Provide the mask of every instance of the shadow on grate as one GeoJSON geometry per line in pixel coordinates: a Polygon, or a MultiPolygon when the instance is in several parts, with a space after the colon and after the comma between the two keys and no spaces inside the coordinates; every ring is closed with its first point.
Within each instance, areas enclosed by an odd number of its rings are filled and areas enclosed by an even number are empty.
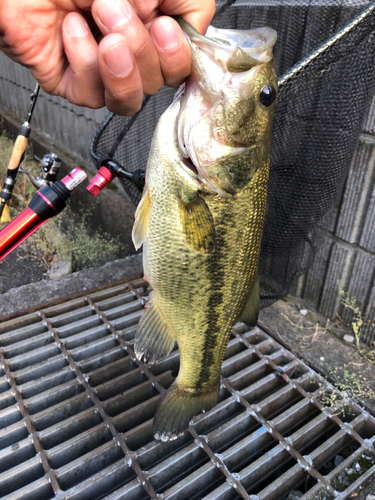
{"type": "Polygon", "coordinates": [[[150,289],[140,278],[130,282],[115,286],[0,324],[0,497],[14,500],[62,498],[76,500],[138,500],[152,498],[179,499],[233,499],[286,500],[292,490],[301,491],[303,500],[344,499],[375,472],[375,420],[352,402],[344,400],[341,408],[324,408],[320,402],[322,390],[333,391],[312,371],[258,327],[251,329],[240,323],[233,330],[222,368],[219,402],[212,410],[195,418],[184,436],[170,443],[155,443],[152,434],[152,419],[159,401],[178,373],[179,357],[177,345],[169,356],[154,366],[145,365],[135,358],[132,341],[150,289]]]}

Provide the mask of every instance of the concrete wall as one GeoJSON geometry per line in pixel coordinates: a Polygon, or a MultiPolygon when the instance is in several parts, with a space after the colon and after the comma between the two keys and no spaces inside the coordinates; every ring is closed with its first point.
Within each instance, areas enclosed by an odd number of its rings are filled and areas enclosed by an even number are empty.
{"type": "MultiPolygon", "coordinates": [[[[94,110],[73,105],[61,98],[50,96],[41,91],[40,92],[32,121],[32,129],[37,131],[50,142],[58,146],[65,152],[76,158],[80,162],[87,165],[90,163],[89,150],[90,143],[94,133],[99,124],[108,112],[105,108],[94,110]]],[[[27,69],[15,63],[0,52],[0,107],[13,116],[17,117],[23,122],[26,117],[30,102],[30,93],[34,90],[36,82],[27,69]]]]}
{"type": "Polygon", "coordinates": [[[352,321],[353,315],[348,309],[343,307],[339,291],[340,287],[356,298],[365,319],[362,331],[364,341],[371,346],[375,339],[375,165],[375,96],[363,123],[363,131],[360,137],[346,182],[341,202],[333,216],[330,227],[326,232],[312,267],[298,282],[293,289],[294,294],[301,296],[316,307],[329,318],[333,318],[338,314],[347,322],[352,321]]]}

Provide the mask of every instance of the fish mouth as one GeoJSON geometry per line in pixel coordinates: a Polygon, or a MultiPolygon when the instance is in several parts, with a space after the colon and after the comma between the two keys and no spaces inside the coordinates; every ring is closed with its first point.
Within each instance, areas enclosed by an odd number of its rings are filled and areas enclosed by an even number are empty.
{"type": "Polygon", "coordinates": [[[237,192],[239,188],[229,172],[225,168],[222,159],[237,156],[256,145],[234,142],[231,138],[225,122],[221,122],[220,129],[215,128],[215,114],[224,98],[227,89],[235,89],[241,99],[245,99],[252,88],[252,83],[258,67],[273,60],[272,48],[278,35],[274,29],[266,27],[244,31],[219,29],[210,26],[205,37],[179,16],[176,20],[185,33],[191,46],[192,60],[192,73],[178,93],[181,105],[177,121],[177,141],[181,163],[186,173],[208,191],[224,196],[237,192]]]}
{"type": "Polygon", "coordinates": [[[223,196],[228,194],[217,185],[205,174],[204,170],[202,171],[198,168],[195,165],[190,157],[183,156],[180,150],[180,159],[182,166],[183,170],[188,174],[190,178],[193,178],[195,182],[197,182],[200,188],[207,193],[216,194],[223,196]]]}
{"type": "Polygon", "coordinates": [[[195,128],[197,124],[211,108],[212,104],[205,99],[200,95],[198,99],[194,99],[194,95],[199,88],[195,77],[192,73],[186,83],[182,85],[177,93],[176,98],[182,100],[182,105],[177,122],[177,141],[180,160],[185,171],[197,182],[208,191],[225,194],[210,178],[202,167],[197,153],[194,146],[194,138],[195,128]],[[186,103],[191,103],[186,107],[186,103]]]}
{"type": "MultiPolygon", "coordinates": [[[[211,112],[214,104],[207,93],[202,91],[202,87],[193,72],[185,83],[181,86],[175,97],[175,101],[180,101],[180,110],[177,118],[176,129],[177,147],[180,165],[184,172],[191,179],[205,192],[222,196],[228,196],[236,190],[231,181],[231,176],[223,170],[222,180],[226,178],[224,184],[218,181],[217,176],[213,175],[212,169],[216,163],[226,156],[242,152],[249,148],[249,145],[241,144],[236,144],[235,147],[226,145],[226,141],[217,141],[213,138],[211,128],[211,112]],[[200,147],[199,138],[205,142],[205,147],[200,147]]],[[[221,67],[219,77],[221,81],[225,73],[221,67]]]]}
{"type": "Polygon", "coordinates": [[[174,17],[187,36],[188,40],[221,62],[225,70],[235,73],[240,72],[247,71],[257,64],[268,62],[272,57],[272,48],[275,44],[277,39],[277,33],[274,29],[267,27],[256,28],[248,30],[242,30],[220,29],[210,26],[207,30],[206,35],[202,35],[194,28],[179,16],[174,17]]]}
{"type": "Polygon", "coordinates": [[[197,177],[199,176],[199,174],[198,170],[193,163],[190,158],[191,157],[181,157],[181,160],[185,167],[190,171],[197,177]]]}
{"type": "Polygon", "coordinates": [[[175,19],[183,30],[194,43],[202,43],[213,47],[232,46],[244,48],[248,53],[266,50],[276,44],[277,34],[274,29],[268,27],[256,28],[248,30],[240,30],[222,29],[216,28],[210,25],[205,35],[200,34],[197,30],[180,16],[176,16],[175,19]]]}

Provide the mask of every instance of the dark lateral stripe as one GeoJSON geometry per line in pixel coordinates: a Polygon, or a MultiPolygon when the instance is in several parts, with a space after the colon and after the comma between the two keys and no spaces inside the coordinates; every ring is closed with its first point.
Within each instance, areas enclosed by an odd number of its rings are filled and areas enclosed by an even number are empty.
{"type": "Polygon", "coordinates": [[[214,355],[218,342],[218,338],[221,332],[218,324],[219,316],[218,311],[224,300],[223,289],[225,285],[225,279],[224,270],[221,265],[227,249],[226,241],[227,231],[227,227],[230,227],[231,221],[233,217],[229,211],[226,216],[226,222],[225,227],[221,226],[216,228],[215,249],[212,253],[211,261],[209,265],[211,290],[208,302],[207,319],[207,327],[204,333],[203,355],[198,379],[194,387],[197,392],[202,391],[202,385],[207,382],[210,376],[211,369],[215,360],[214,355]]]}

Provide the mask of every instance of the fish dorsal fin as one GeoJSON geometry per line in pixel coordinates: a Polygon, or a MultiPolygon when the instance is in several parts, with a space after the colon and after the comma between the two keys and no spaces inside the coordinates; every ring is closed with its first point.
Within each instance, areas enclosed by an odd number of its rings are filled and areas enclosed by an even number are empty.
{"type": "Polygon", "coordinates": [[[243,310],[240,315],[239,320],[245,323],[246,325],[254,327],[257,323],[259,312],[259,304],[260,300],[259,287],[259,283],[258,270],[253,284],[247,297],[245,305],[243,310]]]}
{"type": "Polygon", "coordinates": [[[134,245],[137,251],[141,247],[147,235],[147,229],[149,217],[150,205],[150,196],[147,188],[145,188],[141,199],[136,210],[135,215],[135,220],[132,232],[132,238],[134,245]]]}
{"type": "Polygon", "coordinates": [[[198,195],[188,202],[185,202],[178,197],[180,218],[184,234],[189,245],[197,251],[202,253],[210,251],[214,247],[215,229],[213,219],[211,212],[204,199],[199,195],[198,195]]]}
{"type": "Polygon", "coordinates": [[[145,363],[152,364],[168,355],[174,347],[174,339],[169,330],[168,326],[162,316],[157,305],[154,294],[152,292],[151,298],[139,323],[135,339],[135,344],[134,348],[137,359],[141,360],[143,356],[145,363]]]}

